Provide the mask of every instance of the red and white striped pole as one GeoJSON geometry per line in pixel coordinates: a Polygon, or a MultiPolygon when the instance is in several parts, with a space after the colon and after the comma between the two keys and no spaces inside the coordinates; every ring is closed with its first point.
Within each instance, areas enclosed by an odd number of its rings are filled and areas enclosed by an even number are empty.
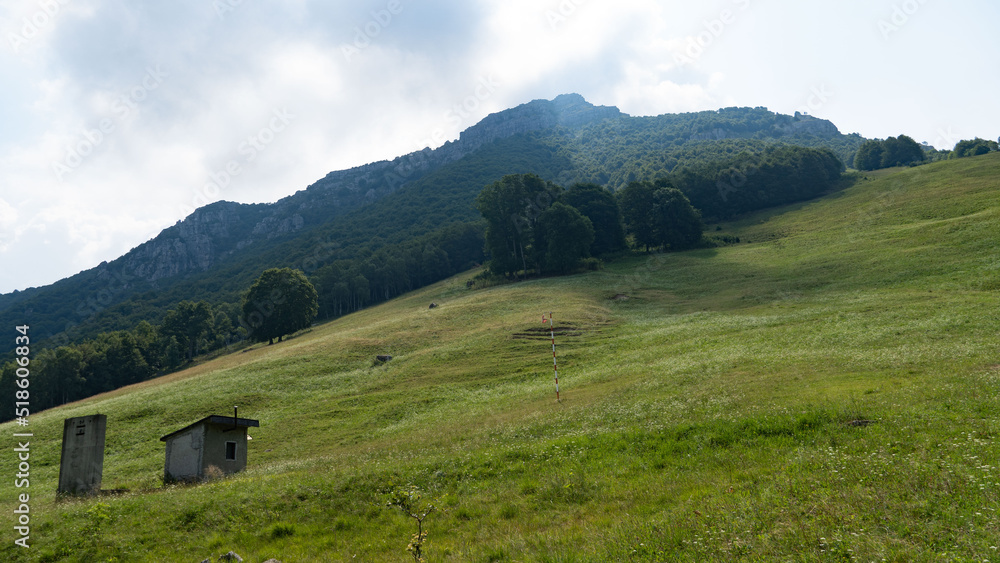
{"type": "Polygon", "coordinates": [[[553,362],[555,378],[555,385],[557,402],[561,402],[559,391],[558,369],[557,364],[554,331],[554,323],[552,319],[552,315],[551,311],[547,320],[543,313],[543,324],[549,322],[552,345],[553,362]]]}

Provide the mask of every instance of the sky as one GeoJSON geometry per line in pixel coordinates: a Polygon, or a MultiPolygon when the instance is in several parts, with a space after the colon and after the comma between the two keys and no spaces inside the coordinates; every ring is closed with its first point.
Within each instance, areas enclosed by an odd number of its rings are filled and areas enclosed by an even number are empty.
{"type": "Polygon", "coordinates": [[[1000,58],[1000,4],[992,0],[848,0],[833,2],[778,0],[375,0],[371,1],[261,0],[0,0],[0,293],[46,285],[125,254],[205,204],[220,200],[267,204],[304,188],[331,172],[439,146],[489,114],[533,100],[575,91],[596,105],[612,105],[633,116],[698,111],[734,106],[764,106],[780,114],[801,111],[833,121],[841,131],[878,139],[903,134],[944,149],[967,137],[1000,137],[1000,58]]]}

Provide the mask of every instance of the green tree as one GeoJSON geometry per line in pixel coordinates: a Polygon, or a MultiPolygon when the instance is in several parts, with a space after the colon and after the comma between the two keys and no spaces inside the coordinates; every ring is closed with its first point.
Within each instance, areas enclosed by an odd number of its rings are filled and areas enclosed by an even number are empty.
{"type": "Polygon", "coordinates": [[[516,174],[506,176],[484,188],[476,199],[475,205],[487,222],[485,238],[490,260],[489,270],[497,274],[512,275],[521,270],[527,272],[532,265],[528,262],[528,250],[533,241],[535,225],[539,216],[558,198],[561,188],[532,174],[516,174]]]}
{"type": "Polygon", "coordinates": [[[370,296],[370,282],[364,275],[358,274],[351,279],[350,286],[350,295],[353,300],[352,307],[355,311],[364,307],[370,296]]]}
{"type": "Polygon", "coordinates": [[[577,267],[581,259],[590,255],[590,248],[595,236],[591,220],[584,216],[575,208],[557,201],[539,216],[535,231],[533,251],[540,272],[545,273],[550,272],[560,274],[568,273],[577,267]]]}
{"type": "Polygon", "coordinates": [[[213,329],[214,317],[211,305],[204,300],[196,303],[189,301],[181,301],[176,308],[169,311],[160,327],[160,332],[165,338],[175,337],[181,347],[185,350],[189,361],[193,359],[197,353],[200,341],[213,329]]]}
{"type": "Polygon", "coordinates": [[[243,321],[247,324],[252,338],[260,341],[267,340],[271,345],[276,337],[280,343],[284,336],[309,327],[318,312],[318,298],[315,288],[301,271],[288,268],[273,268],[263,272],[245,294],[242,305],[243,321]]]}
{"type": "Polygon", "coordinates": [[[146,363],[151,367],[158,370],[162,364],[162,355],[161,336],[157,328],[147,321],[143,320],[134,328],[130,331],[133,335],[146,363]]]}
{"type": "Polygon", "coordinates": [[[214,324],[212,348],[217,349],[228,346],[232,340],[233,324],[228,312],[227,307],[220,306],[215,310],[214,317],[214,324]]]}
{"type": "Polygon", "coordinates": [[[882,144],[883,150],[880,163],[880,168],[886,168],[898,166],[905,166],[924,161],[925,157],[923,149],[915,140],[905,135],[901,135],[898,137],[889,137],[882,144]]]}
{"type": "Polygon", "coordinates": [[[653,210],[655,203],[653,195],[657,187],[651,182],[644,182],[632,182],[618,192],[618,199],[626,231],[633,236],[633,240],[637,246],[645,246],[648,252],[650,246],[656,246],[658,242],[656,235],[656,223],[653,210]]]}
{"type": "Polygon", "coordinates": [[[854,169],[868,171],[879,169],[881,166],[884,148],[881,142],[877,140],[869,140],[862,144],[858,149],[854,159],[854,169]]]}
{"type": "Polygon", "coordinates": [[[577,209],[580,213],[591,221],[594,232],[594,241],[591,246],[590,253],[595,256],[619,251],[626,248],[626,242],[620,208],[617,200],[610,191],[597,184],[575,184],[561,196],[560,201],[577,209]]]}
{"type": "Polygon", "coordinates": [[[957,143],[952,153],[952,158],[960,158],[977,156],[1000,150],[1000,145],[996,142],[977,138],[970,140],[963,140],[957,143]]]}
{"type": "Polygon", "coordinates": [[[165,366],[169,369],[173,369],[178,367],[184,362],[185,356],[184,348],[179,342],[176,336],[171,336],[167,339],[164,354],[164,360],[165,366]]]}
{"type": "Polygon", "coordinates": [[[87,392],[91,394],[108,391],[127,385],[145,380],[152,376],[154,371],[146,362],[132,333],[125,331],[118,331],[109,333],[102,333],[95,339],[84,343],[79,347],[85,359],[85,366],[83,370],[83,378],[86,382],[87,392]]]}
{"type": "Polygon", "coordinates": [[[85,359],[83,354],[78,347],[60,347],[54,350],[48,349],[41,351],[36,360],[37,365],[35,377],[45,390],[44,402],[50,405],[64,404],[82,398],[86,396],[86,381],[84,377],[85,359]]]}
{"type": "Polygon", "coordinates": [[[678,189],[671,187],[660,187],[653,192],[654,238],[658,244],[671,250],[681,250],[694,247],[701,239],[703,231],[703,225],[698,211],[694,209],[686,196],[678,189]]]}
{"type": "Polygon", "coordinates": [[[127,331],[114,331],[116,332],[102,334],[97,338],[98,345],[103,351],[103,358],[106,363],[102,367],[109,380],[112,389],[139,382],[149,379],[155,372],[146,362],[135,336],[127,331]]]}

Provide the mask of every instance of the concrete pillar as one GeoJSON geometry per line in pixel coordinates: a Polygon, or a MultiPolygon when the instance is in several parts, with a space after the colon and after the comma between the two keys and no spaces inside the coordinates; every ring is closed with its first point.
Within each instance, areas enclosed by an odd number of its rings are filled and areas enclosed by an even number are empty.
{"type": "Polygon", "coordinates": [[[98,414],[94,415],[65,419],[64,426],[58,492],[64,494],[95,494],[100,491],[102,478],[107,416],[98,414]]]}

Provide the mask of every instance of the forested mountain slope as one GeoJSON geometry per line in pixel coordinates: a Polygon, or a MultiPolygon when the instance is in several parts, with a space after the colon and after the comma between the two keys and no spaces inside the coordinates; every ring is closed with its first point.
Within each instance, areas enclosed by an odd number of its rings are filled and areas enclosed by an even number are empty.
{"type": "MultiPolygon", "coordinates": [[[[72,342],[109,330],[128,329],[143,320],[156,323],[171,306],[182,300],[206,300],[213,303],[233,303],[265,267],[292,266],[311,274],[333,262],[369,256],[388,245],[414,245],[425,236],[436,245],[474,246],[475,229],[454,226],[479,220],[471,202],[482,187],[506,174],[530,172],[564,185],[588,180],[616,189],[633,180],[652,179],[685,166],[733,160],[742,152],[760,152],[776,142],[829,148],[848,161],[863,138],[841,135],[832,123],[803,115],[781,116],[760,108],[738,108],[654,117],[629,117],[615,108],[594,106],[576,94],[559,96],[553,101],[538,100],[489,116],[462,133],[460,139],[437,148],[330,174],[305,189],[272,204],[213,203],[202,208],[120,258],[51,285],[0,296],[0,323],[33,322],[40,342],[50,345],[72,342]]],[[[475,252],[465,250],[448,265],[457,269],[477,260],[475,252]]]]}

